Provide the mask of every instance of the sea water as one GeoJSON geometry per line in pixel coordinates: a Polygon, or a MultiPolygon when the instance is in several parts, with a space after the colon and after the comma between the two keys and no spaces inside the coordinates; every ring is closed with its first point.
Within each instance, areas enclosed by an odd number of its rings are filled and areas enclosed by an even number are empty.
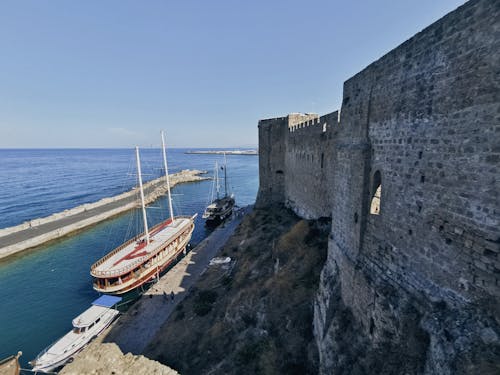
{"type": "MultiPolygon", "coordinates": [[[[86,309],[98,295],[93,289],[89,272],[91,264],[131,236],[142,231],[140,210],[134,210],[101,223],[70,236],[22,253],[0,263],[0,358],[23,351],[21,362],[24,368],[42,350],[71,329],[71,320],[86,309]]],[[[136,184],[135,155],[132,149],[59,149],[55,150],[0,150],[0,228],[16,225],[28,220],[44,216],[130,190],[136,184]]],[[[213,182],[208,180],[178,185],[172,190],[175,214],[188,215],[198,214],[192,239],[193,244],[198,243],[210,233],[204,225],[201,215],[208,201],[213,182]]],[[[237,205],[242,206],[254,203],[258,187],[258,156],[227,155],[228,187],[235,195],[237,205]]],[[[186,169],[207,170],[212,177],[215,161],[223,165],[223,156],[217,155],[186,154],[184,149],[168,149],[169,169],[171,173],[186,169]]],[[[161,150],[157,149],[141,149],[141,161],[145,181],[158,177],[162,174],[161,150]]],[[[166,197],[150,205],[148,212],[148,221],[151,226],[168,216],[166,197]]],[[[225,185],[221,180],[221,191],[225,185]]],[[[220,169],[219,176],[224,174],[220,169]]]]}

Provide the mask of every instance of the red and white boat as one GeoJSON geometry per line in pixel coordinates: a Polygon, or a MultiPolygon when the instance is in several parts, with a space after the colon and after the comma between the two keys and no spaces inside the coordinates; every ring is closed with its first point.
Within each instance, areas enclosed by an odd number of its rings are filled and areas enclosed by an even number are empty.
{"type": "Polygon", "coordinates": [[[119,295],[130,291],[159,276],[159,274],[167,268],[187,246],[194,229],[194,220],[197,215],[189,216],[180,216],[174,217],[173,213],[164,140],[162,131],[163,160],[166,177],[170,217],[166,220],[148,229],[141,172],[139,150],[136,146],[136,157],[144,228],[144,232],[121,245],[93,264],[90,272],[93,278],[93,288],[97,291],[102,293],[119,295]]]}

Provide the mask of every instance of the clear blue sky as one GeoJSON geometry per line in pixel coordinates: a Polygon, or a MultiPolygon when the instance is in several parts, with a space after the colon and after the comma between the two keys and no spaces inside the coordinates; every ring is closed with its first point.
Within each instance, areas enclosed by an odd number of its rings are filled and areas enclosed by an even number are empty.
{"type": "Polygon", "coordinates": [[[210,147],[253,146],[257,144],[257,119],[282,115],[292,112],[317,112],[323,115],[340,107],[344,81],[410,37],[464,2],[460,0],[407,0],[349,1],[343,0],[305,1],[283,0],[222,1],[216,0],[109,1],[1,0],[0,5],[0,147],[123,147],[159,145],[159,129],[165,129],[170,147],[210,147]]]}

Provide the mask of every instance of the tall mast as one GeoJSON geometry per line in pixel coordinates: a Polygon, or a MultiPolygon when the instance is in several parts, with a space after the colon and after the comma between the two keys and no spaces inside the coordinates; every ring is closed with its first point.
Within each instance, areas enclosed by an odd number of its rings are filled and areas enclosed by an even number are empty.
{"type": "Polygon", "coordinates": [[[215,165],[215,171],[216,191],[217,199],[219,199],[219,192],[220,188],[219,184],[218,169],[218,164],[216,160],[215,165]]]}
{"type": "Polygon", "coordinates": [[[226,154],[224,151],[224,174],[225,192],[225,197],[229,196],[228,195],[227,190],[227,170],[226,172],[227,166],[226,154]]]}
{"type": "Polygon", "coordinates": [[[169,209],[171,221],[173,224],[174,218],[173,209],[172,204],[171,193],[169,181],[169,175],[168,170],[166,153],[164,135],[164,131],[161,131],[162,146],[162,150],[164,166],[166,178],[167,186],[168,197],[169,209]]]}
{"type": "Polygon", "coordinates": [[[139,149],[136,145],[135,151],[136,149],[136,153],[137,169],[139,182],[140,192],[141,202],[143,217],[144,230],[146,235],[146,241],[148,245],[150,242],[149,233],[146,214],[145,203],[143,187],[141,169],[139,153],[139,149]]]}

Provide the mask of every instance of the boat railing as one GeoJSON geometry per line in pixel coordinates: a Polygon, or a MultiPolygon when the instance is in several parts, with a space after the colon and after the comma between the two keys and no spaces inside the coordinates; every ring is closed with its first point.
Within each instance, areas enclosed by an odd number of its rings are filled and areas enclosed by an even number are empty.
{"type": "Polygon", "coordinates": [[[119,246],[100,259],[91,266],[91,270],[93,270],[100,265],[117,253],[130,244],[140,238],[143,234],[144,233],[139,234],[128,241],[119,246]]]}
{"type": "MultiPolygon", "coordinates": [[[[140,237],[141,235],[134,237],[133,239],[122,245],[94,264],[91,268],[92,273],[94,276],[117,277],[126,273],[132,270],[142,263],[146,260],[153,257],[161,251],[170,246],[179,238],[184,238],[188,232],[189,232],[193,229],[194,225],[192,222],[179,236],[169,242],[164,246],[160,246],[148,255],[144,257],[139,258],[135,261],[119,269],[108,270],[102,271],[94,269],[126,246],[131,242],[140,237]]],[[[159,225],[153,227],[153,231],[154,229],[159,225]]]]}
{"type": "MultiPolygon", "coordinates": [[[[131,243],[137,240],[142,236],[144,235],[144,232],[137,235],[116,248],[100,259],[91,266],[91,270],[94,270],[95,268],[103,263],[111,257],[120,251],[131,243]]],[[[160,226],[164,224],[163,222],[156,225],[152,228],[151,227],[151,231],[153,231],[160,227],[160,226]]]]}

